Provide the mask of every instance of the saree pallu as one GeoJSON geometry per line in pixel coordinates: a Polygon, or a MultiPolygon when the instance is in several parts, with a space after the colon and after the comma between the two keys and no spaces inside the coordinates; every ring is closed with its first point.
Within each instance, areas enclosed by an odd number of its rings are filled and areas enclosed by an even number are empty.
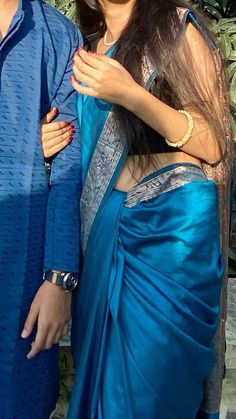
{"type": "Polygon", "coordinates": [[[73,332],[74,352],[77,365],[77,374],[68,415],[69,419],[185,419],[196,419],[203,395],[204,379],[208,376],[215,361],[212,340],[216,332],[220,307],[220,293],[224,268],[220,248],[217,197],[216,187],[213,181],[208,180],[198,166],[185,163],[169,166],[149,176],[126,193],[115,190],[111,192],[93,225],[85,255],[83,273],[75,307],[73,332]]]}

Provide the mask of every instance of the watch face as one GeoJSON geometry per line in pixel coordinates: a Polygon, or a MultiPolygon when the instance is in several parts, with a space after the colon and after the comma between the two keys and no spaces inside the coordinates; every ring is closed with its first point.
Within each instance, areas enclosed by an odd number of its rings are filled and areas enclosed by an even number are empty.
{"type": "Polygon", "coordinates": [[[76,287],[78,283],[78,275],[73,273],[69,273],[65,275],[63,283],[63,287],[68,291],[73,291],[76,287]]]}

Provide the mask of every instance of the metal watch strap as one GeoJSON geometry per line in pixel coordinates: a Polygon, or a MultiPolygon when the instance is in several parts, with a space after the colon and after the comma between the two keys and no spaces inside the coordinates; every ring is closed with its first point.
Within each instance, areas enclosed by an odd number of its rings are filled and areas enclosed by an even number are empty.
{"type": "Polygon", "coordinates": [[[64,272],[56,271],[52,270],[52,273],[50,282],[56,285],[62,286],[63,288],[63,277],[68,273],[64,272]],[[61,277],[61,282],[58,283],[58,279],[60,279],[61,277]]]}

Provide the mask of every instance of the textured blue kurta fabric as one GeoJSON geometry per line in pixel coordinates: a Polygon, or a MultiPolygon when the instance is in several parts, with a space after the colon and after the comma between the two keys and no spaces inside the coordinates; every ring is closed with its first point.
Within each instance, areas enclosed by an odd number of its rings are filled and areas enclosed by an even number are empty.
{"type": "Polygon", "coordinates": [[[58,392],[58,348],[43,352],[33,360],[27,360],[26,355],[30,348],[33,337],[24,341],[20,337],[21,332],[33,298],[42,281],[43,270],[53,268],[63,269],[69,271],[77,271],[79,256],[79,228],[80,154],[78,130],[73,142],[53,160],[50,188],[47,183],[40,141],[40,120],[53,105],[59,108],[58,119],[72,121],[76,127],[76,95],[71,86],[70,81],[72,57],[75,50],[81,42],[81,36],[73,24],[57,11],[39,0],[20,0],[18,10],[13,20],[7,35],[0,44],[0,218],[0,419],[47,419],[54,406],[58,392]]]}

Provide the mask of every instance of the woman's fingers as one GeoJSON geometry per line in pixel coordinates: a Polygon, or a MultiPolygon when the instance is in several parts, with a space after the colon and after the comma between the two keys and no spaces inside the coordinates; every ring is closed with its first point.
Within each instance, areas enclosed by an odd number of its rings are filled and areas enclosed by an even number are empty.
{"type": "Polygon", "coordinates": [[[54,139],[58,137],[62,136],[65,134],[67,134],[67,136],[73,135],[75,132],[74,126],[70,125],[68,125],[68,126],[64,128],[60,128],[56,130],[52,131],[48,131],[46,126],[42,128],[42,136],[44,140],[45,141],[49,142],[54,139]]]}
{"type": "Polygon", "coordinates": [[[87,64],[87,63],[82,60],[80,56],[76,55],[74,57],[74,63],[73,68],[75,68],[84,74],[91,77],[92,78],[94,78],[94,76],[98,70],[99,69],[95,69],[87,64]]]}
{"type": "Polygon", "coordinates": [[[75,54],[74,58],[75,60],[76,56],[81,58],[84,63],[85,63],[94,69],[104,69],[104,62],[100,59],[98,57],[96,53],[86,52],[85,50],[81,49],[79,49],[75,54]]]}
{"type": "Polygon", "coordinates": [[[88,54],[92,54],[93,57],[100,61],[100,63],[104,63],[104,64],[113,66],[117,68],[121,68],[122,67],[120,63],[116,60],[104,54],[89,52],[88,53],[88,54]]]}
{"type": "Polygon", "coordinates": [[[76,64],[74,64],[72,68],[75,76],[78,81],[83,83],[87,85],[92,85],[95,81],[95,77],[94,79],[95,74],[92,75],[92,77],[88,75],[85,73],[81,72],[78,68],[76,64]]]}
{"type": "MultiPolygon", "coordinates": [[[[47,124],[49,125],[44,125],[42,128],[41,136],[42,140],[42,145],[43,153],[45,158],[49,158],[51,157],[56,153],[62,150],[67,145],[70,143],[76,131],[75,132],[74,126],[70,124],[63,128],[58,129],[53,131],[47,131],[47,127],[52,124],[47,124]]],[[[59,122],[56,126],[60,126],[59,122]]]]}
{"type": "Polygon", "coordinates": [[[114,66],[118,68],[122,67],[120,63],[116,60],[110,57],[105,54],[101,54],[96,52],[90,51],[86,51],[82,49],[79,49],[75,55],[75,57],[78,56],[86,63],[90,65],[92,67],[98,69],[104,69],[104,64],[114,66]]]}
{"type": "Polygon", "coordinates": [[[92,96],[96,97],[96,94],[92,88],[85,86],[83,86],[79,83],[77,81],[75,77],[76,76],[71,76],[70,80],[73,87],[78,93],[83,94],[88,96],[92,96]]]}
{"type": "Polygon", "coordinates": [[[55,107],[51,109],[44,117],[41,122],[44,124],[52,122],[53,120],[56,116],[58,111],[55,107]]]}
{"type": "Polygon", "coordinates": [[[46,144],[44,148],[48,150],[49,150],[53,147],[60,144],[65,141],[67,141],[69,144],[73,137],[74,131],[68,131],[70,132],[65,132],[65,133],[56,137],[54,137],[51,139],[50,140],[48,139],[46,144]]]}
{"type": "Polygon", "coordinates": [[[46,142],[43,146],[43,151],[44,157],[49,158],[53,156],[53,154],[54,154],[66,147],[72,140],[73,136],[73,134],[70,134],[66,133],[62,135],[54,138],[51,140],[46,142]]]}
{"type": "Polygon", "coordinates": [[[56,122],[46,123],[42,125],[42,132],[45,133],[50,132],[57,131],[61,129],[73,127],[74,126],[71,126],[70,122],[66,121],[58,121],[56,122]]]}
{"type": "Polygon", "coordinates": [[[66,147],[72,140],[72,138],[63,141],[54,146],[49,149],[45,149],[44,152],[44,156],[45,158],[49,158],[56,154],[66,147]]]}

